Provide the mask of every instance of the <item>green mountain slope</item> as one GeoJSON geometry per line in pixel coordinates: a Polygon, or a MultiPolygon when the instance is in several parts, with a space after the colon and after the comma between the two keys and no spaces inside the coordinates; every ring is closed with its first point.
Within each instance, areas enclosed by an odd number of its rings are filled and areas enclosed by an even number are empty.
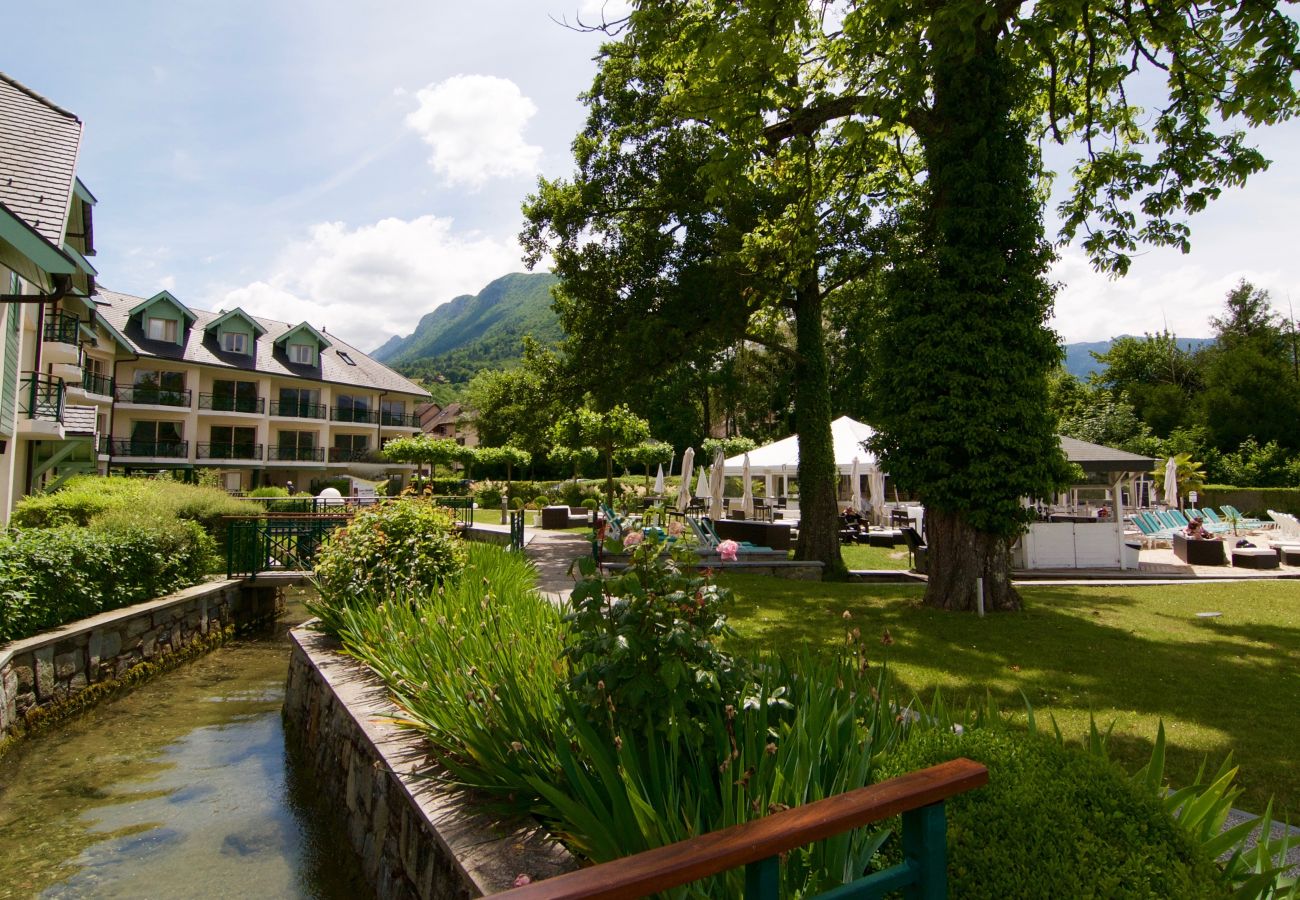
{"type": "Polygon", "coordinates": [[[496,279],[476,295],[461,295],[423,316],[414,332],[407,337],[392,337],[370,355],[408,376],[429,379],[440,377],[452,382],[466,382],[476,372],[485,368],[500,368],[519,358],[522,337],[528,333],[544,344],[557,343],[562,335],[557,318],[551,307],[550,289],[558,279],[548,273],[515,273],[496,279]]]}

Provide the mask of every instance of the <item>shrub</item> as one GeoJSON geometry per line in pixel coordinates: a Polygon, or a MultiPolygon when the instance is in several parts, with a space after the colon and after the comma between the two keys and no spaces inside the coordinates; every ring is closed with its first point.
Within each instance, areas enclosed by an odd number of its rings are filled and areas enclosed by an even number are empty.
{"type": "Polygon", "coordinates": [[[599,508],[599,500],[594,498],[588,498],[581,501],[581,506],[589,510],[595,510],[599,508]]]}
{"type": "MultiPolygon", "coordinates": [[[[874,776],[881,780],[964,756],[987,765],[990,775],[988,786],[947,800],[949,894],[966,898],[1063,897],[1128,898],[1221,896],[1213,860],[1198,850],[1157,801],[1106,760],[1035,734],[1013,733],[997,726],[958,733],[917,728],[909,739],[884,759],[874,776]]],[[[884,860],[895,863],[901,857],[893,845],[884,860]]]]}
{"type": "Polygon", "coordinates": [[[277,486],[262,486],[249,491],[247,496],[257,498],[288,497],[289,493],[286,488],[277,486]]]}
{"type": "Polygon", "coordinates": [[[335,531],[322,546],[316,558],[315,573],[318,587],[326,604],[337,604],[351,597],[364,595],[372,604],[398,591],[427,592],[462,570],[466,557],[464,543],[455,533],[455,520],[451,512],[426,500],[412,498],[394,502],[382,502],[357,513],[348,525],[335,531]]]}
{"type": "Polygon", "coordinates": [[[517,497],[523,499],[526,504],[528,504],[535,500],[542,492],[542,488],[537,482],[524,480],[510,482],[509,487],[508,496],[511,500],[517,497]]]}
{"type": "Polygon", "coordinates": [[[598,504],[599,492],[593,488],[574,481],[566,481],[556,486],[552,493],[558,493],[560,499],[563,504],[573,507],[582,506],[589,500],[598,504]]]}
{"type": "Polygon", "coordinates": [[[525,509],[526,503],[522,497],[515,497],[510,500],[510,508],[517,511],[525,509]]]}
{"type": "Polygon", "coordinates": [[[121,477],[79,476],[73,478],[59,491],[26,497],[14,508],[11,525],[28,528],[46,528],[64,525],[92,525],[98,517],[117,509],[146,510],[157,519],[177,518],[197,522],[210,534],[219,539],[224,536],[223,517],[231,515],[258,515],[261,506],[234,498],[221,489],[187,484],[169,479],[121,477]]]}
{"type": "Polygon", "coordinates": [[[471,495],[469,479],[456,477],[412,478],[411,484],[407,489],[408,493],[424,494],[436,496],[467,496],[471,495]]]}
{"type": "Polygon", "coordinates": [[[688,733],[701,726],[704,710],[738,704],[745,677],[744,666],[718,646],[720,638],[729,632],[723,610],[732,593],[684,566],[694,558],[651,537],[632,548],[627,573],[603,576],[589,556],[579,561],[582,577],[571,594],[570,630],[564,651],[571,667],[569,686],[594,724],[611,733],[621,730],[639,732],[647,728],[688,733]]]}
{"type": "Polygon", "coordinates": [[[550,505],[550,500],[548,497],[539,495],[533,499],[529,505],[533,508],[540,510],[550,505]]]}
{"type": "Polygon", "coordinates": [[[479,508],[492,509],[500,507],[502,498],[502,492],[499,487],[491,486],[478,489],[474,495],[475,500],[479,508]]]}
{"type": "Polygon", "coordinates": [[[0,641],[13,640],[73,620],[162,596],[201,580],[215,552],[215,542],[196,522],[156,520],[146,511],[118,510],[103,515],[93,527],[64,526],[56,528],[16,530],[0,538],[0,641]]]}

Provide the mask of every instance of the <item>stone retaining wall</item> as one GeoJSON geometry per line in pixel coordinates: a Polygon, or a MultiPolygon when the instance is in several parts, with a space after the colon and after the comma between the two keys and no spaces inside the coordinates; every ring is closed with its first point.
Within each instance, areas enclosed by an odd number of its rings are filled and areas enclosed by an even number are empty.
{"type": "Polygon", "coordinates": [[[511,541],[510,532],[474,526],[467,526],[462,529],[462,536],[467,540],[509,547],[511,541]]]}
{"type": "Polygon", "coordinates": [[[340,655],[330,637],[301,627],[291,632],[292,649],[285,703],[286,732],[300,746],[322,792],[344,822],[350,842],[361,858],[365,875],[381,900],[413,898],[443,900],[475,897],[508,889],[521,873],[536,881],[575,868],[574,859],[531,821],[496,817],[483,812],[481,797],[451,789],[422,774],[431,770],[420,736],[390,723],[397,713],[379,679],[355,661],[340,655]]]}
{"type": "Polygon", "coordinates": [[[69,623],[60,628],[0,647],[0,742],[39,720],[53,718],[78,705],[79,695],[91,688],[103,691],[146,664],[159,664],[199,644],[219,642],[229,628],[246,626],[276,615],[277,595],[275,588],[249,587],[235,579],[194,586],[166,597],[69,623]]]}

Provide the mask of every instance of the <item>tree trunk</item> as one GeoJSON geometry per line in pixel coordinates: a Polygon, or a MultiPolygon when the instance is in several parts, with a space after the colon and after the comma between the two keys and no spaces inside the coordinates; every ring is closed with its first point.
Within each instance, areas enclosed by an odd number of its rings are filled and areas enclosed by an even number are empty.
{"type": "Polygon", "coordinates": [[[924,599],[927,605],[949,610],[972,611],[978,609],[982,578],[983,608],[987,611],[1012,611],[1021,609],[1021,600],[1010,579],[1010,541],[1003,537],[978,531],[966,523],[961,515],[927,507],[926,514],[928,582],[924,599]]]}
{"type": "Polygon", "coordinates": [[[796,296],[795,324],[797,357],[794,367],[794,408],[799,447],[800,524],[795,559],[820,561],[824,564],[823,577],[828,580],[841,580],[848,574],[840,552],[837,496],[838,474],[835,464],[831,422],[829,374],[823,335],[823,300],[816,272],[810,269],[803,279],[796,296]]]}
{"type": "Polygon", "coordinates": [[[606,484],[607,502],[612,510],[614,503],[613,472],[613,462],[612,460],[613,448],[605,448],[606,474],[606,484]]]}

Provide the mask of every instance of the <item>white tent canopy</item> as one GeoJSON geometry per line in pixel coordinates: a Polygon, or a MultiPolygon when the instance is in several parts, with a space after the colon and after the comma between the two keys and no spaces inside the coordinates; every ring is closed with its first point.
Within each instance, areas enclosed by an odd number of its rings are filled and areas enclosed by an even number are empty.
{"type": "MultiPolygon", "coordinates": [[[[874,435],[874,430],[869,426],[845,416],[833,421],[831,426],[836,468],[841,475],[850,475],[856,458],[864,473],[874,470],[877,464],[876,455],[862,448],[862,442],[874,435]]],[[[791,436],[758,448],[748,453],[751,475],[758,476],[786,474],[791,477],[796,477],[799,458],[798,435],[791,436]]],[[[742,454],[725,460],[725,474],[729,476],[741,476],[746,455],[742,454]]]]}

